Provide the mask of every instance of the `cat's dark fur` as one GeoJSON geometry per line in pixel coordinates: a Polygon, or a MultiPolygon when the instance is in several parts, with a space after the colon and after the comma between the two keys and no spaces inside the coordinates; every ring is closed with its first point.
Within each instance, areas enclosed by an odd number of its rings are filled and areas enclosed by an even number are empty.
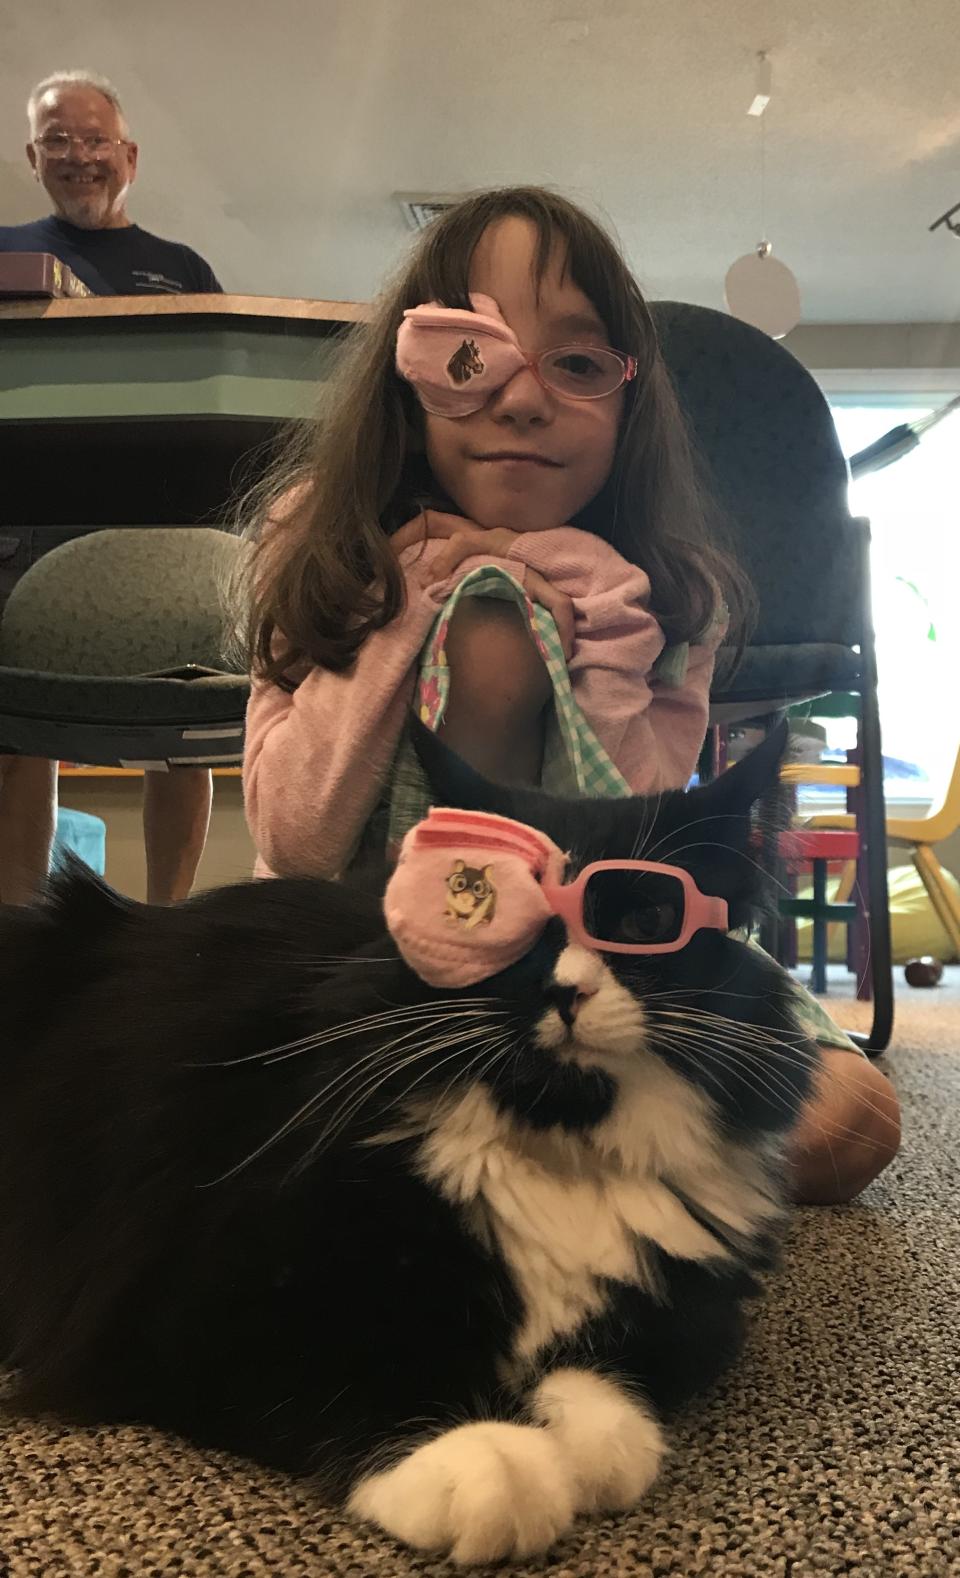
{"type": "MultiPolygon", "coordinates": [[[[659,1452],[657,1420],[712,1380],[738,1350],[742,1301],[754,1293],[778,1233],[778,1142],[807,1093],[813,1052],[794,1029],[787,978],[761,955],[719,932],[700,932],[684,951],[656,958],[574,956],[556,919],[524,960],[494,979],[455,993],[429,989],[395,955],[375,896],[313,880],[275,880],[219,890],[166,910],[124,901],[85,873],[54,880],[48,903],[0,917],[0,1346],[19,1377],[11,1406],[79,1420],[141,1420],[319,1479],[323,1494],[349,1495],[365,1472],[401,1461],[406,1480],[366,1480],[353,1507],[403,1537],[472,1560],[541,1550],[582,1509],[630,1504],[654,1475],[659,1452]],[[601,970],[612,1018],[574,1042],[576,970],[601,970]],[[581,1441],[579,1388],[588,1387],[581,1441]],[[707,1152],[720,1168],[704,1184],[707,1152]]],[[[704,790],[647,800],[568,802],[490,787],[435,744],[420,741],[438,802],[496,810],[538,826],[582,863],[638,854],[686,866],[705,892],[727,898],[732,928],[748,921],[758,900],[758,872],[748,840],[750,806],[775,777],[781,738],[704,790]]]]}

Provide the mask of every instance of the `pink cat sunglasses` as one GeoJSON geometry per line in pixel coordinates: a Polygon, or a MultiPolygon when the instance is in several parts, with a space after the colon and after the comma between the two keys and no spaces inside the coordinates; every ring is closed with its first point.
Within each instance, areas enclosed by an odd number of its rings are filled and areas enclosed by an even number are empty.
{"type": "Polygon", "coordinates": [[[540,888],[554,913],[564,922],[570,940],[592,951],[640,955],[665,954],[682,950],[699,929],[728,931],[728,906],[724,899],[703,894],[690,873],[676,866],[641,860],[608,860],[590,863],[571,883],[558,883],[543,875],[540,888]]]}

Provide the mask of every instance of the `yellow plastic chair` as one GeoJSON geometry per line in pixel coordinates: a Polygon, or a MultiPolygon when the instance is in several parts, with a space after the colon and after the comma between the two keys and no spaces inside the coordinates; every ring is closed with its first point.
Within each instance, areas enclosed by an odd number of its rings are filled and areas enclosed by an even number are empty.
{"type": "MultiPolygon", "coordinates": [[[[888,818],[886,822],[886,841],[894,847],[908,849],[935,911],[949,938],[956,954],[960,957],[960,903],[933,850],[933,846],[955,834],[960,826],[960,751],[958,753],[941,806],[924,817],[888,818]]],[[[855,821],[851,815],[826,813],[810,817],[806,826],[839,829],[852,827],[855,821]]]]}

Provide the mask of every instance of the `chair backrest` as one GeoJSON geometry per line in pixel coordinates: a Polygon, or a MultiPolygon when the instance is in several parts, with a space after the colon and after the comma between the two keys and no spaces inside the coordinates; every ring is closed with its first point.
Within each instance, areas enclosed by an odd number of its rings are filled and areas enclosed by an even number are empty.
{"type": "Polygon", "coordinates": [[[224,659],[224,589],[241,544],[227,533],[206,527],[108,528],[70,541],[42,556],[21,578],[9,596],[0,625],[0,666],[65,675],[120,677],[160,673],[193,665],[223,672],[229,668],[224,659]]]}
{"type": "Polygon", "coordinates": [[[860,643],[862,626],[861,543],[847,504],[847,469],[828,406],[816,382],[796,358],[767,335],[720,311],[664,300],[651,305],[663,354],[709,479],[728,520],[730,545],[751,577],[758,596],[759,620],[751,639],[752,647],[826,643],[850,646],[860,643]]]}

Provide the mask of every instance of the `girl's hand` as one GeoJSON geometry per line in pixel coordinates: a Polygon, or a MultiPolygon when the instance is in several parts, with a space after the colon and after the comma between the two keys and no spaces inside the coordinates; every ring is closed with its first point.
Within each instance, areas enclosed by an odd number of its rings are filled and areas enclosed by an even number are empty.
{"type": "MultiPolygon", "coordinates": [[[[496,558],[507,558],[518,534],[506,528],[481,528],[461,517],[433,510],[426,510],[396,531],[390,543],[397,554],[428,539],[445,538],[448,546],[431,559],[427,578],[431,583],[446,579],[468,558],[490,555],[496,558]]],[[[575,637],[575,620],[573,604],[569,597],[556,589],[541,575],[518,561],[525,590],[533,602],[545,608],[555,619],[565,658],[571,658],[575,637]]]]}
{"type": "Polygon", "coordinates": [[[544,608],[553,616],[561,642],[564,658],[569,660],[573,653],[575,641],[575,621],[574,606],[570,597],[556,589],[537,572],[527,568],[524,578],[524,587],[531,600],[544,608]]]}
{"type": "Polygon", "coordinates": [[[445,580],[468,558],[488,554],[498,558],[508,557],[518,534],[504,528],[482,528],[462,517],[433,510],[425,510],[395,533],[389,541],[397,555],[408,547],[422,543],[427,539],[446,538],[448,547],[430,559],[429,582],[445,580]]]}

